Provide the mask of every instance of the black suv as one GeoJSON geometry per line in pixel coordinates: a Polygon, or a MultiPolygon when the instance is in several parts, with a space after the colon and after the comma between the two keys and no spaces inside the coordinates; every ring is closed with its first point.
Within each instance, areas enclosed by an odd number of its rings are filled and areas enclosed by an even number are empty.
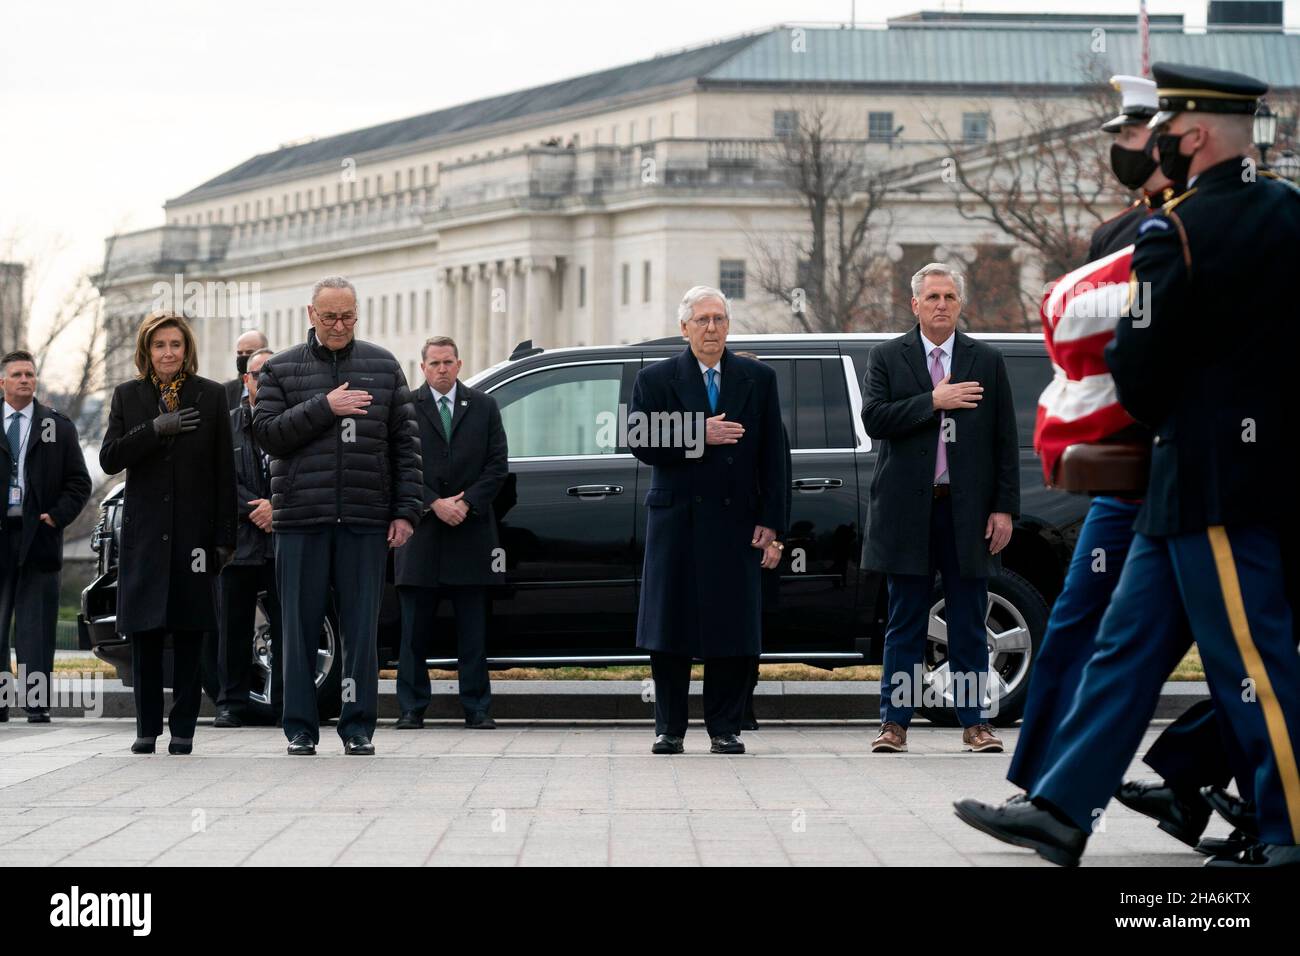
{"type": "MultiPolygon", "coordinates": [[[[488,653],[492,667],[639,664],[649,660],[634,644],[645,522],[643,491],[649,487],[650,469],[616,444],[618,409],[629,404],[634,378],[642,365],[673,356],[685,345],[678,337],[632,345],[543,350],[524,342],[508,360],[475,376],[470,383],[493,394],[500,406],[511,452],[509,477],[495,505],[507,564],[507,584],[492,600],[488,653]]],[[[861,423],[861,386],[869,350],[890,334],[731,335],[728,347],[755,353],[776,372],[792,454],[792,505],[778,602],[764,616],[764,662],[800,662],[828,668],[880,662],[887,606],[884,576],[862,570],[863,524],[876,453],[861,423]]],[[[988,632],[1000,724],[1020,716],[1031,666],[1045,629],[1049,606],[1060,590],[1088,500],[1045,490],[1031,441],[1038,397],[1052,373],[1040,335],[1027,334],[976,335],[1003,351],[1014,393],[1021,437],[1022,513],[1003,559],[1004,573],[990,580],[988,632]]],[[[119,488],[105,500],[95,538],[100,574],[82,594],[81,644],[117,667],[125,682],[131,682],[129,645],[115,630],[115,582],[123,496],[119,488]]],[[[332,617],[323,628],[317,675],[322,715],[337,713],[339,688],[338,642],[332,617]]],[[[943,689],[947,672],[943,603],[937,588],[926,658],[927,674],[943,689]]],[[[397,602],[390,586],[380,614],[380,666],[396,667],[399,643],[397,602]]],[[[264,683],[253,694],[264,705],[269,684],[264,617],[261,613],[249,647],[264,683]]],[[[455,639],[448,607],[429,664],[455,667],[455,639]]],[[[210,648],[204,672],[205,688],[216,696],[215,652],[210,648]]],[[[924,709],[929,718],[951,724],[951,709],[924,709]]]]}

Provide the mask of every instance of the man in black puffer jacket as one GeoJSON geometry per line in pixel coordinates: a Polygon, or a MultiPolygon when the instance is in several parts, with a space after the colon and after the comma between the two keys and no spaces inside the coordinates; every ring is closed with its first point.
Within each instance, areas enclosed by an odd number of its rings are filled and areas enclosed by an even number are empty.
{"type": "Polygon", "coordinates": [[[422,473],[418,428],[407,383],[397,359],[382,347],[353,339],[357,315],[356,290],[348,280],[334,275],[316,282],[309,311],[312,328],[305,343],[280,352],[262,366],[253,426],[258,443],[272,456],[271,485],[276,568],[283,617],[284,671],[284,728],[291,754],[313,754],[320,737],[314,671],[319,639],[332,589],[335,600],[343,647],[343,705],[337,728],[348,754],[372,754],[377,711],[377,622],[385,579],[387,547],[401,547],[410,536],[421,509],[422,473]]]}

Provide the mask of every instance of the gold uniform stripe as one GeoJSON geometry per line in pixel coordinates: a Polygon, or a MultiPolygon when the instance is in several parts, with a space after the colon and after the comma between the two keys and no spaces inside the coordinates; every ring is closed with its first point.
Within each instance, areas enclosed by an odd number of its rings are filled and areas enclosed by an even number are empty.
{"type": "Polygon", "coordinates": [[[1263,94],[1236,94],[1214,90],[1202,89],[1162,88],[1157,90],[1157,96],[1162,97],[1180,96],[1185,97],[1198,97],[1210,99],[1239,100],[1256,100],[1263,94]]]}
{"type": "Polygon", "coordinates": [[[1247,673],[1255,683],[1258,704],[1263,708],[1266,726],[1277,764],[1294,839],[1300,844],[1300,774],[1284,716],[1261,657],[1251,636],[1234,560],[1226,530],[1223,526],[1210,526],[1207,531],[1232,632],[1247,673]]]}

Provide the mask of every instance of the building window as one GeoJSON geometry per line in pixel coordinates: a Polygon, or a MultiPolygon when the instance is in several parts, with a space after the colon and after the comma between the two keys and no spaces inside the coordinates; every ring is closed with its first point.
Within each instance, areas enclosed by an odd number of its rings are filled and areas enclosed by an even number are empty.
{"type": "Polygon", "coordinates": [[[426,289],[424,293],[424,327],[427,332],[431,329],[432,321],[432,297],[431,290],[426,289]]]}
{"type": "Polygon", "coordinates": [[[963,141],[970,143],[987,142],[989,137],[989,114],[985,112],[965,112],[962,117],[962,135],[963,141]]]}
{"type": "Polygon", "coordinates": [[[651,301],[651,262],[646,259],[643,263],[642,283],[643,289],[642,299],[643,303],[647,303],[651,301]]]}
{"type": "Polygon", "coordinates": [[[586,304],[586,273],[587,271],[585,266],[580,266],[578,272],[578,308],[585,308],[586,304]]]}
{"type": "Polygon", "coordinates": [[[368,297],[366,301],[366,314],[365,319],[367,330],[373,330],[374,324],[373,297],[368,297]]]}
{"type": "Polygon", "coordinates": [[[422,185],[428,186],[429,181],[429,165],[422,165],[422,185]]]}
{"type": "Polygon", "coordinates": [[[654,140],[655,122],[654,116],[647,119],[647,131],[646,136],[647,140],[654,140]]]}
{"type": "Polygon", "coordinates": [[[794,110],[775,110],[773,116],[773,137],[779,139],[787,139],[796,136],[798,131],[798,112],[794,110]]]}
{"type": "Polygon", "coordinates": [[[719,288],[728,299],[741,300],[745,299],[745,260],[720,260],[719,288]]]}
{"type": "Polygon", "coordinates": [[[636,125],[635,121],[629,121],[629,143],[634,145],[637,141],[636,134],[636,125]]]}
{"type": "Polygon", "coordinates": [[[873,112],[868,113],[868,139],[888,143],[893,141],[894,135],[894,114],[890,112],[873,112]]]}
{"type": "Polygon", "coordinates": [[[621,266],[620,300],[622,305],[629,305],[630,267],[628,263],[623,263],[621,266]]]}
{"type": "Polygon", "coordinates": [[[402,321],[402,298],[400,294],[396,294],[395,299],[394,330],[395,334],[400,334],[402,321]]]}
{"type": "Polygon", "coordinates": [[[380,316],[380,334],[387,335],[388,315],[388,299],[386,295],[381,297],[380,316]]]}

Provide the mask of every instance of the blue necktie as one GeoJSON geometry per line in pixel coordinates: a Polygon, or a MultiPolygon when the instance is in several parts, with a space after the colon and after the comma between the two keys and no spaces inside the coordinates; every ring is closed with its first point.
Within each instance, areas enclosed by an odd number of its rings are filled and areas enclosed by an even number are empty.
{"type": "Polygon", "coordinates": [[[719,389],[716,381],[717,371],[709,368],[706,373],[708,401],[712,412],[716,413],[719,396],[719,389]]]}
{"type": "Polygon", "coordinates": [[[19,469],[19,459],[21,448],[21,413],[15,412],[11,414],[9,426],[7,430],[7,438],[11,452],[12,462],[11,478],[17,477],[19,469]]]}

